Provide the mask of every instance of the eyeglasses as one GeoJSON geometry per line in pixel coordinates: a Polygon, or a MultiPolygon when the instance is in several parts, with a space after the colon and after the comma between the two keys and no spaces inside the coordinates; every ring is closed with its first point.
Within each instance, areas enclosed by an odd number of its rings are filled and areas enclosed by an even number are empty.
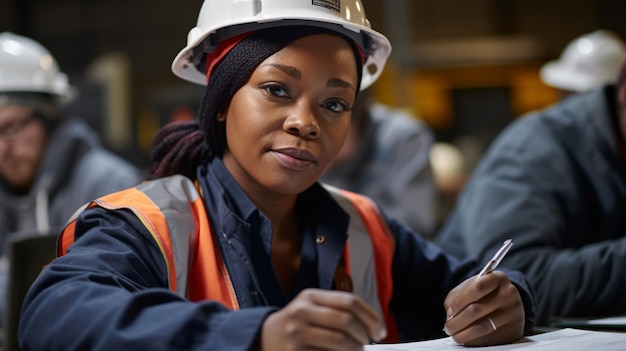
{"type": "Polygon", "coordinates": [[[32,114],[28,115],[30,116],[16,120],[10,122],[0,127],[0,139],[4,141],[12,141],[32,122],[37,118],[32,114]]]}

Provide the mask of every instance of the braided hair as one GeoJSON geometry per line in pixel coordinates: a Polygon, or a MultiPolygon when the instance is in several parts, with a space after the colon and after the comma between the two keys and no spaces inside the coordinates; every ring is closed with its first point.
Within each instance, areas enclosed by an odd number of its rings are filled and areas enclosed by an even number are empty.
{"type": "MultiPolygon", "coordinates": [[[[192,179],[196,179],[196,171],[198,166],[209,161],[215,157],[222,157],[226,146],[225,123],[217,120],[218,114],[225,111],[233,96],[246,82],[260,63],[292,42],[309,35],[327,33],[342,36],[332,30],[311,26],[285,26],[259,30],[245,36],[229,50],[207,75],[209,79],[200,107],[198,121],[171,122],[159,130],[152,140],[150,157],[152,166],[149,177],[153,179],[176,174],[182,174],[192,179]]],[[[344,37],[352,46],[357,64],[358,83],[360,86],[362,70],[362,55],[355,43],[350,39],[344,37]]],[[[211,67],[208,61],[207,66],[211,67]]]]}

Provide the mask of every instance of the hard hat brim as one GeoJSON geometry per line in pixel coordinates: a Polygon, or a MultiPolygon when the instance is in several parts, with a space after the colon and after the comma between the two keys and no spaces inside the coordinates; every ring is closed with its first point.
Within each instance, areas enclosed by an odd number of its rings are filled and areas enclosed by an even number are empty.
{"type": "Polygon", "coordinates": [[[591,77],[571,69],[565,68],[557,61],[550,61],[540,68],[540,77],[545,84],[563,90],[578,92],[582,92],[587,91],[611,81],[613,77],[591,77]]]}
{"type": "MultiPolygon", "coordinates": [[[[373,50],[366,59],[363,67],[364,71],[363,79],[361,83],[361,89],[364,89],[372,84],[379,76],[391,51],[391,45],[385,36],[370,28],[362,26],[352,25],[349,28],[344,22],[334,21],[329,19],[324,22],[315,19],[311,19],[304,16],[300,17],[291,15],[288,19],[267,21],[263,23],[241,23],[241,25],[245,25],[249,24],[251,28],[257,29],[265,27],[273,27],[281,25],[294,25],[298,23],[305,25],[313,25],[328,24],[337,26],[344,29],[337,32],[350,31],[356,33],[363,32],[371,38],[373,50]]],[[[210,35],[215,33],[216,31],[204,33],[204,34],[195,38],[183,49],[179,53],[175,58],[171,66],[172,72],[177,76],[185,80],[198,84],[206,85],[206,77],[203,73],[198,71],[191,62],[194,48],[199,45],[210,35]]]]}

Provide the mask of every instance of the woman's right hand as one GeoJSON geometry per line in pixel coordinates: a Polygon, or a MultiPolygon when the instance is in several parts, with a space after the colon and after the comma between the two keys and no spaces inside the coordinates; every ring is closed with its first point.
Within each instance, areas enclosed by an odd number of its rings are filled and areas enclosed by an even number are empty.
{"type": "Polygon", "coordinates": [[[318,350],[362,350],[363,346],[371,341],[378,341],[383,339],[386,335],[385,323],[381,317],[359,297],[352,293],[317,289],[307,289],[302,292],[284,308],[268,316],[263,325],[260,339],[261,349],[266,351],[297,350],[313,349],[318,350]]]}

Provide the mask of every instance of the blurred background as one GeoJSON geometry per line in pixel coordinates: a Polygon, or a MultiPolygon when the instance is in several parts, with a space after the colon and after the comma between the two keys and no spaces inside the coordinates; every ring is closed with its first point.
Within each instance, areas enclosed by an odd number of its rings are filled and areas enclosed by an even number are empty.
{"type": "MultiPolygon", "coordinates": [[[[541,65],[558,57],[566,45],[577,36],[599,29],[608,29],[626,39],[626,0],[437,0],[363,0],[373,28],[387,35],[393,44],[392,56],[380,80],[372,89],[381,102],[409,110],[432,127],[438,140],[459,146],[470,169],[497,133],[513,119],[529,111],[545,107],[559,99],[559,93],[541,82],[538,72],[541,65]]],[[[202,1],[132,0],[1,0],[0,5],[0,31],[10,31],[34,38],[49,49],[73,84],[80,89],[81,97],[69,110],[85,118],[99,130],[107,147],[140,166],[147,166],[147,152],[152,135],[162,125],[170,120],[193,118],[203,88],[177,78],[170,72],[170,64],[179,50],[185,46],[187,32],[194,26],[202,1]]]]}

